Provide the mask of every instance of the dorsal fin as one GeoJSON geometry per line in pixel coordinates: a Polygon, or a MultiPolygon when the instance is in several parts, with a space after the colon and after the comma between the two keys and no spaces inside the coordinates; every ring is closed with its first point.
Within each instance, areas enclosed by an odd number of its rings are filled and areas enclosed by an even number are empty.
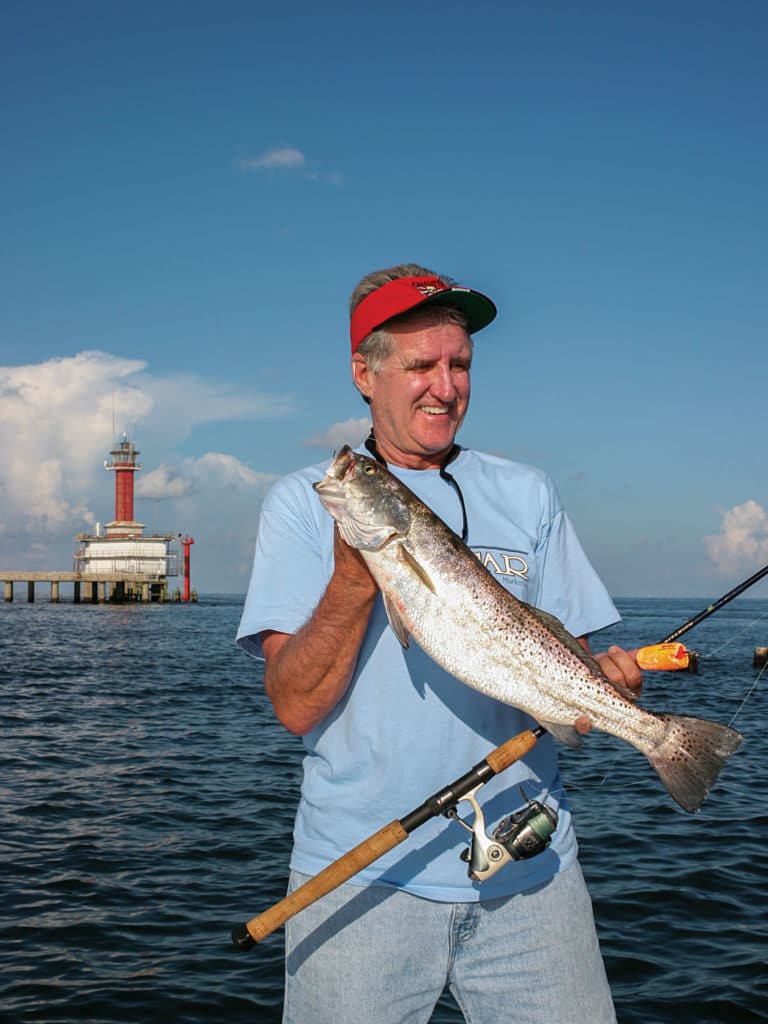
{"type": "Polygon", "coordinates": [[[613,687],[619,695],[633,702],[637,700],[637,695],[623,685],[607,679],[595,658],[581,644],[573,635],[568,632],[561,621],[555,616],[541,609],[536,608],[524,602],[520,602],[529,612],[557,637],[564,646],[580,659],[585,666],[593,673],[613,687]]]}

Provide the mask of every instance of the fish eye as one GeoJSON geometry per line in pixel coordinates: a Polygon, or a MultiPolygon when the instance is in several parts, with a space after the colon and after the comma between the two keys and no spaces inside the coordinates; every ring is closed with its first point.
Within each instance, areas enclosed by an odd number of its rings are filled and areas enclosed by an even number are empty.
{"type": "Polygon", "coordinates": [[[363,470],[365,474],[370,476],[375,474],[376,468],[372,465],[366,464],[363,470]]]}

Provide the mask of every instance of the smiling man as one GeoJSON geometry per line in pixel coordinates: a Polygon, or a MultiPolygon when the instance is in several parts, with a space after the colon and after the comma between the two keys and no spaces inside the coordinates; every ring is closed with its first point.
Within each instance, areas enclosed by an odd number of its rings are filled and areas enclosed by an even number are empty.
{"type": "MultiPolygon", "coordinates": [[[[520,806],[519,786],[557,810],[560,820],[549,848],[531,859],[512,863],[480,885],[459,858],[467,835],[456,821],[439,819],[286,924],[285,1022],[293,1023],[426,1024],[446,984],[469,1020],[601,1024],[615,1019],[553,741],[546,735],[525,758],[484,787],[482,797],[488,827],[520,806]]],[[[507,739],[533,724],[526,714],[472,690],[445,672],[414,644],[404,651],[389,627],[377,588],[360,555],[342,541],[311,487],[327,469],[327,461],[279,480],[266,499],[261,514],[252,579],[237,639],[247,652],[265,657],[265,688],[284,727],[303,737],[307,753],[291,863],[291,889],[296,887],[507,739]]],[[[540,470],[461,447],[455,439],[469,407],[473,335],[494,320],[496,308],[488,297],[418,265],[406,264],[369,274],[352,293],[350,322],[352,379],[370,408],[374,428],[365,446],[465,540],[472,550],[511,552],[520,571],[497,573],[497,579],[518,597],[557,616],[587,646],[587,636],[619,619],[616,610],[584,554],[551,480],[540,470]]],[[[629,654],[613,648],[598,658],[607,677],[638,691],[641,675],[629,654]]],[[[501,555],[488,566],[506,564],[501,555]]]]}

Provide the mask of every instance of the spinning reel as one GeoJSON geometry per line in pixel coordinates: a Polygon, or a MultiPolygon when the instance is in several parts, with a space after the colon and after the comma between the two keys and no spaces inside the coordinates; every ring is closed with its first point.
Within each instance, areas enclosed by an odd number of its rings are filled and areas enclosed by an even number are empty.
{"type": "Polygon", "coordinates": [[[445,810],[445,816],[456,821],[471,833],[470,845],[461,852],[460,858],[468,864],[468,876],[477,881],[483,881],[490,877],[509,861],[527,859],[536,855],[546,849],[558,824],[558,815],[554,810],[537,800],[529,800],[521,786],[519,790],[526,805],[501,820],[491,836],[486,833],[483,813],[475,797],[479,785],[460,799],[470,802],[474,815],[472,825],[459,816],[455,805],[445,810]]]}

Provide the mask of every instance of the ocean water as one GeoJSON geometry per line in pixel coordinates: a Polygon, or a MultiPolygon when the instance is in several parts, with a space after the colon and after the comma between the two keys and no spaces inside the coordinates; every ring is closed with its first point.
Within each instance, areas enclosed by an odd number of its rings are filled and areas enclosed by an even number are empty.
{"type": "MultiPolygon", "coordinates": [[[[199,605],[103,606],[14,602],[0,607],[0,1021],[51,1024],[168,1021],[230,1024],[233,1019],[279,1022],[282,992],[282,931],[245,954],[231,949],[229,931],[283,896],[303,746],[276,724],[260,683],[262,667],[233,646],[242,600],[224,596],[202,596],[199,605]]],[[[732,721],[746,738],[699,814],[687,816],[668,799],[642,755],[617,740],[594,733],[582,751],[563,750],[562,759],[607,968],[621,1024],[768,1021],[768,806],[765,795],[768,767],[765,728],[768,676],[752,668],[754,647],[768,645],[768,601],[739,598],[683,638],[701,654],[701,673],[657,673],[646,676],[645,706],[732,721]]],[[[602,635],[602,645],[615,641],[631,646],[658,641],[700,609],[705,601],[619,600],[625,622],[602,635]]],[[[447,995],[434,1012],[435,1024],[462,1020],[447,995]]],[[[446,783],[471,766],[446,763],[446,783]]],[[[416,782],[406,813],[426,796],[416,782]]]]}

